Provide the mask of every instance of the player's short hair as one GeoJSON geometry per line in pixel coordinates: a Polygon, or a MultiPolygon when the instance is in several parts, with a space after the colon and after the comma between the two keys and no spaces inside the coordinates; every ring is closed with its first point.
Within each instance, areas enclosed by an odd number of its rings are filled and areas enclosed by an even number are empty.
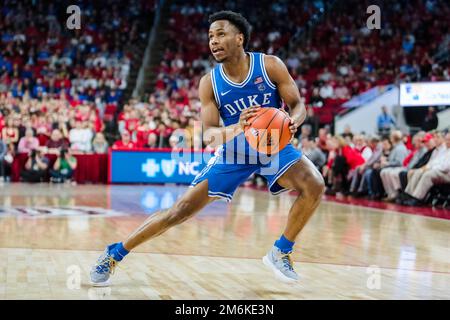
{"type": "Polygon", "coordinates": [[[251,26],[247,19],[240,14],[232,11],[226,10],[228,11],[221,11],[214,13],[209,16],[208,22],[211,24],[218,20],[227,20],[232,24],[243,34],[244,38],[243,45],[244,49],[246,49],[250,39],[251,31],[251,26]]]}

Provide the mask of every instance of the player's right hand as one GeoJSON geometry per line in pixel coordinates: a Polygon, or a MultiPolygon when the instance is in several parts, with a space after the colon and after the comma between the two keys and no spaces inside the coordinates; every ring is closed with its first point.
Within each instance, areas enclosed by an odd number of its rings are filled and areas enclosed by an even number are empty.
{"type": "Polygon", "coordinates": [[[239,122],[239,124],[244,131],[245,127],[249,125],[248,119],[249,119],[257,114],[258,110],[262,107],[258,106],[253,106],[243,110],[240,115],[239,122]]]}

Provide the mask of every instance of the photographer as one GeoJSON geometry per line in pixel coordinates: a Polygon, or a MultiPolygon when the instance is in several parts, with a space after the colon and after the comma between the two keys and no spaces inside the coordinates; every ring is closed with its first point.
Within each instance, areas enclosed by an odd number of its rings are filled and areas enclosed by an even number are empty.
{"type": "Polygon", "coordinates": [[[70,181],[77,166],[77,159],[71,155],[68,149],[62,149],[58,157],[53,166],[53,170],[50,170],[51,182],[62,183],[66,181],[70,181]]]}
{"type": "Polygon", "coordinates": [[[24,182],[41,182],[45,177],[49,162],[47,158],[42,154],[42,152],[34,148],[30,153],[29,157],[25,165],[25,170],[21,172],[21,176],[24,182]]]}

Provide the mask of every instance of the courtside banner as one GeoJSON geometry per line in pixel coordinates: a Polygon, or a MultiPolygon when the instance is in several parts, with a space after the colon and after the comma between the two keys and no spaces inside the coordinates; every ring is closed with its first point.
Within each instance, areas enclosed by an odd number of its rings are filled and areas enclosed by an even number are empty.
{"type": "Polygon", "coordinates": [[[111,149],[109,155],[109,183],[177,183],[188,184],[192,182],[195,177],[207,164],[209,160],[213,155],[213,152],[183,150],[175,151],[168,149],[143,149],[129,150],[111,149]]]}

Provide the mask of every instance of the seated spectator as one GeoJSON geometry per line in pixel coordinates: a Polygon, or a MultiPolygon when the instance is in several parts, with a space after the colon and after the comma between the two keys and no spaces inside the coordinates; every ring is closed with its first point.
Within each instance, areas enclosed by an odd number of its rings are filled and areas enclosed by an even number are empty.
{"type": "Polygon", "coordinates": [[[373,198],[378,200],[382,198],[385,192],[383,186],[380,174],[384,168],[393,167],[401,167],[405,158],[407,157],[408,151],[403,141],[403,135],[400,131],[396,130],[390,134],[390,140],[393,147],[387,159],[382,157],[379,168],[375,169],[372,173],[372,178],[373,198]]]}
{"type": "Polygon", "coordinates": [[[297,134],[293,135],[301,141],[305,138],[307,139],[311,137],[312,128],[311,127],[309,124],[302,124],[299,131],[298,129],[296,133],[297,134]]]}
{"type": "Polygon", "coordinates": [[[28,159],[25,165],[25,170],[21,171],[21,176],[24,182],[42,182],[45,177],[48,169],[49,161],[42,153],[42,152],[37,149],[31,151],[28,159]]]}
{"type": "Polygon", "coordinates": [[[316,136],[318,135],[319,123],[319,117],[314,113],[314,109],[310,107],[310,108],[307,109],[307,115],[303,123],[303,124],[307,124],[311,126],[311,135],[315,137],[316,136]]]}
{"type": "Polygon", "coordinates": [[[100,154],[104,154],[108,152],[109,145],[105,138],[104,134],[100,132],[95,135],[95,136],[92,143],[93,151],[95,153],[100,154]]]}
{"type": "Polygon", "coordinates": [[[1,136],[3,140],[6,144],[12,143],[16,144],[19,140],[19,132],[18,128],[14,125],[14,121],[12,117],[11,117],[6,121],[6,125],[2,130],[2,134],[1,136]]]}
{"type": "Polygon", "coordinates": [[[364,135],[359,134],[354,136],[353,141],[355,150],[360,153],[363,158],[367,161],[372,155],[372,150],[366,143],[366,141],[364,135]]]}
{"type": "Polygon", "coordinates": [[[324,97],[323,99],[320,93],[319,88],[315,87],[316,88],[313,88],[309,102],[310,103],[312,107],[316,107],[320,108],[323,107],[324,103],[324,97]]]}
{"type": "Polygon", "coordinates": [[[158,148],[158,138],[156,134],[154,133],[150,133],[148,136],[147,144],[144,146],[147,148],[158,148]]]}
{"type": "MultiPolygon", "coordinates": [[[[406,171],[402,171],[399,173],[400,187],[401,193],[405,190],[408,181],[408,177],[411,177],[412,173],[416,170],[421,168],[426,165],[429,161],[437,156],[439,152],[436,148],[436,140],[432,134],[427,133],[423,138],[422,142],[425,148],[425,152],[416,163],[410,168],[406,171]]],[[[400,193],[400,199],[402,194],[400,193]]]]}
{"type": "Polygon", "coordinates": [[[131,141],[131,137],[129,132],[125,130],[125,131],[122,132],[121,136],[121,140],[116,141],[113,145],[112,148],[115,149],[133,149],[136,147],[134,143],[131,141]]]}
{"type": "Polygon", "coordinates": [[[71,149],[75,151],[84,152],[89,152],[93,149],[91,143],[93,136],[93,132],[88,126],[88,122],[75,121],[75,128],[72,128],[69,133],[69,140],[71,144],[71,149]]]}
{"type": "Polygon", "coordinates": [[[32,129],[28,128],[25,132],[25,136],[20,139],[18,146],[18,152],[21,153],[29,153],[33,150],[38,148],[39,147],[39,143],[38,138],[34,137],[34,133],[32,129]]]}
{"type": "Polygon", "coordinates": [[[334,90],[330,83],[328,81],[327,83],[323,85],[320,89],[320,97],[323,99],[333,98],[334,96],[334,90]]]}
{"type": "Polygon", "coordinates": [[[11,179],[12,167],[16,153],[15,152],[15,147],[13,143],[11,143],[7,145],[7,147],[6,152],[3,158],[3,176],[5,181],[9,182],[11,179]]]}
{"type": "Polygon", "coordinates": [[[400,173],[414,168],[419,162],[422,157],[427,151],[427,148],[423,144],[429,141],[424,139],[425,134],[424,132],[420,132],[413,136],[413,150],[409,154],[404,160],[402,166],[394,167],[388,167],[381,170],[380,175],[385,192],[388,196],[382,200],[386,201],[391,202],[395,200],[401,187],[400,182],[400,173]]]}
{"type": "Polygon", "coordinates": [[[347,142],[349,144],[353,143],[353,138],[354,136],[351,130],[350,124],[349,126],[348,124],[344,127],[344,131],[341,135],[347,142]]]}
{"type": "Polygon", "coordinates": [[[53,169],[50,170],[50,174],[51,178],[50,181],[56,183],[62,183],[68,181],[70,181],[77,166],[77,159],[70,153],[69,149],[61,149],[60,153],[53,166],[53,169]]]}
{"type": "Polygon", "coordinates": [[[303,138],[301,144],[303,154],[310,160],[312,161],[314,165],[319,169],[317,170],[322,170],[322,168],[325,164],[327,159],[325,154],[322,152],[320,148],[318,148],[316,142],[311,138],[303,138]]]}
{"type": "Polygon", "coordinates": [[[405,191],[411,198],[402,203],[411,206],[421,205],[427,194],[433,185],[450,183],[450,133],[447,133],[445,137],[447,150],[445,152],[417,171],[411,178],[405,191]]]}
{"type": "Polygon", "coordinates": [[[4,163],[4,159],[6,155],[7,151],[7,146],[5,142],[0,138],[0,183],[2,183],[5,179],[5,171],[4,167],[5,167],[4,163]]]}
{"type": "Polygon", "coordinates": [[[343,193],[347,193],[349,189],[348,183],[348,179],[352,172],[359,166],[365,162],[364,158],[357,152],[347,144],[346,140],[341,136],[331,138],[329,159],[325,170],[332,173],[329,176],[329,183],[332,187],[327,189],[327,194],[333,195],[337,192],[343,193]]]}
{"type": "Polygon", "coordinates": [[[328,157],[328,143],[327,145],[328,137],[328,133],[326,129],[324,128],[320,128],[318,132],[317,145],[326,156],[328,157]]]}
{"type": "Polygon", "coordinates": [[[46,146],[48,150],[47,152],[53,154],[59,154],[60,150],[63,149],[67,149],[69,146],[67,141],[63,137],[62,132],[58,129],[54,129],[51,134],[50,139],[46,142],[46,146]]]}
{"type": "MultiPolygon", "coordinates": [[[[383,153],[383,145],[378,137],[374,135],[369,141],[369,146],[372,152],[371,157],[366,160],[366,162],[358,166],[354,172],[351,182],[350,188],[350,192],[354,196],[362,196],[371,191],[371,178],[373,169],[380,160],[383,153]]],[[[385,145],[385,149],[390,150],[391,146],[388,139],[385,145]]]]}

